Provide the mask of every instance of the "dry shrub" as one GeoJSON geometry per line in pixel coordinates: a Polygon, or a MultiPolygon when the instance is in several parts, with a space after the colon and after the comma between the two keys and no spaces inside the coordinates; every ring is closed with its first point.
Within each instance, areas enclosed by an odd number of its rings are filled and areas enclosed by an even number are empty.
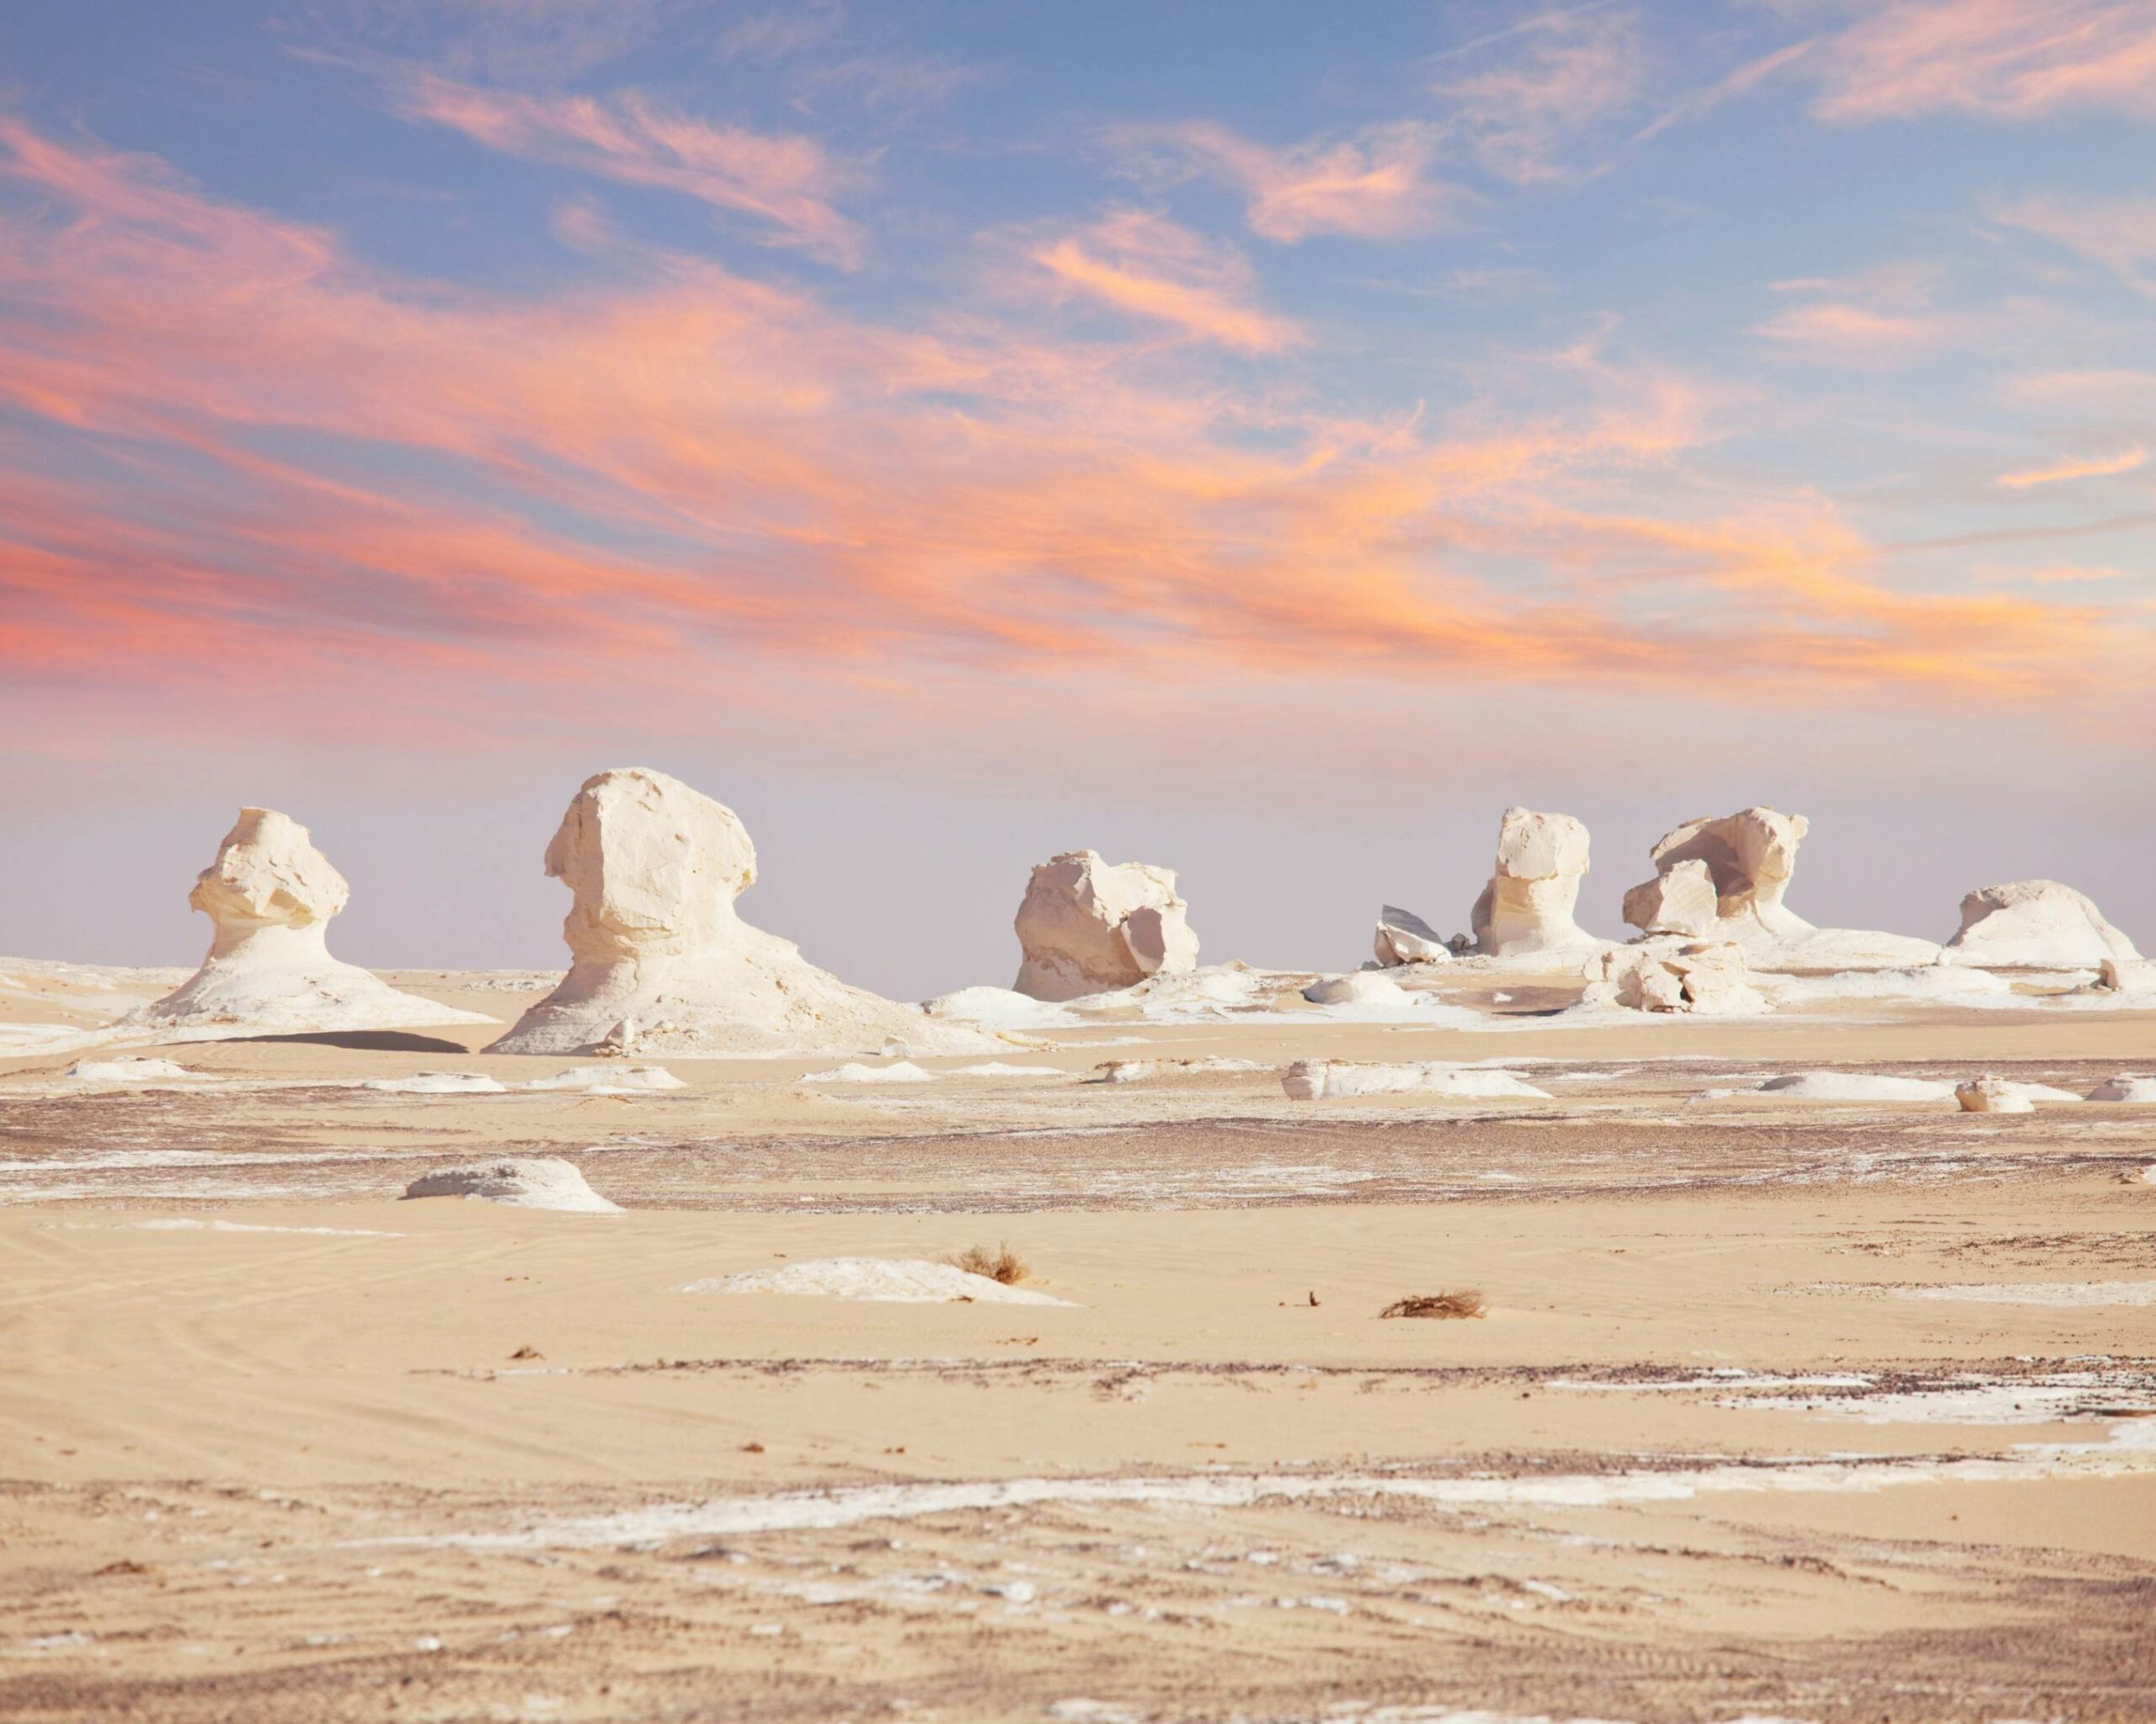
{"type": "Polygon", "coordinates": [[[1487,1314],[1484,1296],[1479,1289],[1462,1289],[1430,1295],[1415,1295],[1397,1300],[1379,1313],[1380,1318],[1480,1319],[1487,1314]]]}
{"type": "Polygon", "coordinates": [[[992,1252],[980,1246],[974,1246],[947,1261],[963,1271],[984,1277],[1008,1286],[1028,1279],[1030,1268],[1004,1242],[992,1252]]]}

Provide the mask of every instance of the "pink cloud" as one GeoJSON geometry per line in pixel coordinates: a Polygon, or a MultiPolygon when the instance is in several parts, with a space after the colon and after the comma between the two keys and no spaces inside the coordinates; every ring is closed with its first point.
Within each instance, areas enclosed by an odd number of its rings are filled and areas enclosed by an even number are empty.
{"type": "Polygon", "coordinates": [[[2004,225],[2034,233],[2106,270],[2138,291],[2156,296],[2156,197],[2128,197],[2108,199],[2066,199],[2041,195],[2030,197],[1993,209],[1993,217],[2004,225]]]}
{"type": "Polygon", "coordinates": [[[1815,62],[1825,83],[1815,111],[1831,121],[1862,121],[1959,110],[2009,120],[2099,109],[2156,118],[2156,14],[2144,0],[1887,0],[1834,37],[1815,62]]]}
{"type": "Polygon", "coordinates": [[[2140,468],[2147,461],[2147,451],[2137,444],[2130,448],[2104,456],[2058,459],[2036,467],[2001,474],[1993,483],[2006,489],[2021,490],[2079,479],[2121,476],[2140,468]]]}
{"type": "Polygon", "coordinates": [[[632,184],[670,190],[766,223],[776,239],[849,268],[859,266],[864,243],[861,228],[835,209],[835,200],[860,184],[862,173],[809,137],[760,133],[680,115],[632,89],[606,99],[567,95],[534,95],[476,87],[419,72],[397,86],[396,106],[407,117],[449,127],[494,150],[632,184]]]}
{"type": "Polygon", "coordinates": [[[647,276],[542,298],[503,297],[371,269],[332,235],[208,198],[151,159],[52,141],[11,121],[0,127],[0,395],[37,429],[0,447],[0,600],[13,676],[228,696],[236,679],[307,692],[293,711],[338,728],[389,702],[500,715],[504,725],[575,722],[587,691],[659,723],[752,697],[763,723],[824,724],[834,688],[904,702],[950,669],[1114,686],[1233,676],[1630,685],[1684,697],[1898,686],[2031,696],[2144,640],[2110,611],[1993,594],[1908,594],[1876,578],[1877,551],[1816,499],[1733,491],[1701,451],[1716,403],[1684,377],[1575,351],[1493,376],[1473,412],[1369,416],[1220,361],[1295,338],[1245,300],[1234,258],[1154,217],[1126,214],[1040,245],[1049,282],[1139,322],[1139,337],[1070,341],[963,305],[913,323],[874,323],[688,257],[649,258],[647,276]]]}
{"type": "Polygon", "coordinates": [[[1316,233],[1337,233],[1366,238],[1390,238],[1426,231],[1464,194],[1431,177],[1433,140],[1428,126],[1406,123],[1368,128],[1353,137],[1276,148],[1257,142],[1214,122],[1193,121],[1174,125],[1124,128],[1113,135],[1113,141],[1125,151],[1156,152],[1237,189],[1245,195],[1246,220],[1253,232],[1283,243],[1294,243],[1316,233]]]}

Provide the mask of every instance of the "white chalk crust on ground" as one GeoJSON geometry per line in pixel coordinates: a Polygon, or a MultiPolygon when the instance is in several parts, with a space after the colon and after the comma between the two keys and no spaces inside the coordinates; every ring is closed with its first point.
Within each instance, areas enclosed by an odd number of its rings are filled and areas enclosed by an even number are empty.
{"type": "Polygon", "coordinates": [[[753,1271],[700,1280],[683,1289],[690,1293],[763,1294],[823,1296],[867,1301],[918,1303],[969,1301],[1068,1307],[1070,1302],[967,1272],[950,1264],[920,1260],[845,1257],[793,1262],[782,1268],[753,1271]]]}

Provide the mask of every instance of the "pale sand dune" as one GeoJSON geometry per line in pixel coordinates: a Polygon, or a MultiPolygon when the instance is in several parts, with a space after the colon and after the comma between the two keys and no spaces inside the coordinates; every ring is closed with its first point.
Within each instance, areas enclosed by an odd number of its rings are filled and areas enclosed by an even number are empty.
{"type": "MultiPolygon", "coordinates": [[[[830,1060],[667,1057],[677,1088],[634,1088],[635,1064],[486,1054],[484,1025],[392,1036],[193,1044],[185,1082],[81,1084],[55,1051],[0,1059],[0,1716],[180,1719],[1046,1717],[1803,1719],[1957,1718],[2150,1716],[2147,1591],[2156,1581],[2156,1385],[2144,1300],[2156,1252],[2156,1111],[2063,1102],[2009,1118],[1959,1111],[1952,1088],[1979,1073],[2079,1097],[2145,1063],[2156,1017],[1865,1000],[1870,1023],[1817,1014],[1578,1026],[1545,975],[1457,960],[1456,995],[1507,1031],[1332,1021],[1311,1007],[1153,1024],[1137,1015],[1047,1028],[1008,1081],[957,1081],[979,1057],[913,1054],[926,1084],[803,1083],[830,1060]],[[859,1287],[829,1263],[925,1264],[1006,1241],[1029,1264],[1038,1303],[690,1294],[714,1278],[859,1287]],[[613,1215],[396,1197],[441,1169],[551,1156],[572,1164],[613,1215]],[[1279,1073],[1307,1059],[1514,1076],[1535,1098],[1400,1092],[1291,1100],[1279,1073]],[[1470,1286],[1487,1300],[1481,1321],[1380,1321],[1394,1299],[1470,1286]],[[1779,1073],[1896,1080],[1838,1108],[1758,1089],[1779,1073]],[[423,1072],[483,1075],[500,1092],[408,1092],[423,1072]],[[1141,1081],[1083,1083],[1109,1057],[1150,1067],[1141,1081]]],[[[393,985],[508,1017],[550,979],[434,976],[393,985]]]]}

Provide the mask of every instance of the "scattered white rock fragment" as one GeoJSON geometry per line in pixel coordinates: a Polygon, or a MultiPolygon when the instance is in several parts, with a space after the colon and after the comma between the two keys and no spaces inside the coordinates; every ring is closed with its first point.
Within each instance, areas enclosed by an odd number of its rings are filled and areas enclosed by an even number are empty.
{"type": "Polygon", "coordinates": [[[790,1263],[783,1268],[753,1271],[701,1280],[683,1289],[689,1293],[766,1294],[822,1296],[880,1302],[975,1302],[1070,1307],[1070,1302],[963,1270],[951,1264],[918,1260],[845,1257],[790,1263]]]}
{"type": "Polygon", "coordinates": [[[199,970],[181,986],[122,1019],[115,1027],[213,1036],[248,1033],[303,1033],[494,1021],[392,989],[369,971],[337,960],[326,949],[326,926],[350,899],[349,883],[312,844],[306,828],[275,810],[246,808],[221,841],[216,861],[197,878],[188,902],[213,921],[213,944],[199,970]]]}
{"type": "Polygon", "coordinates": [[[1813,1070],[1772,1077],[1758,1085],[1755,1092],[1773,1094],[1789,1099],[1838,1102],[1932,1102],[1953,1099],[1956,1086],[1950,1082],[1879,1074],[1813,1070]]]}
{"type": "Polygon", "coordinates": [[[365,1080],[360,1087],[380,1092],[428,1095],[449,1094],[506,1094],[508,1087],[489,1075],[469,1072],[424,1071],[408,1077],[365,1080]]]}
{"type": "Polygon", "coordinates": [[[1269,1070],[1265,1062],[1226,1057],[1206,1057],[1193,1059],[1154,1059],[1107,1061],[1096,1067],[1089,1083],[1119,1084],[1163,1077],[1228,1074],[1269,1070]]]}
{"type": "Polygon", "coordinates": [[[582,785],[546,851],[546,873],[568,885],[575,900],[563,928],[574,963],[561,983],[494,1045],[494,1052],[563,1054],[671,1051],[760,1053],[874,1046],[894,1034],[920,1051],[966,1053],[1005,1045],[989,1033],[943,1022],[846,984],[803,960],[796,946],[740,921],[734,899],[756,880],[756,857],[748,834],[733,811],[665,774],[634,767],[599,773],[582,785]]]}
{"type": "Polygon", "coordinates": [[[1374,959],[1381,967],[1392,968],[1412,963],[1448,961],[1454,956],[1449,946],[1422,918],[1396,906],[1387,905],[1382,906],[1374,937],[1374,959]]]}
{"type": "Polygon", "coordinates": [[[1961,902],[1961,927],[1946,944],[1947,962],[2001,968],[2066,969],[2139,962],[2140,955],[2126,936],[2107,921],[2094,903],[2083,894],[2055,880],[2035,879],[1987,886],[1967,894],[1961,902]]]}
{"type": "Polygon", "coordinates": [[[2121,1075],[2110,1078],[2089,1091],[2085,1098],[2088,1102],[2136,1104],[2156,1104],[2156,1076],[2121,1075]]]}
{"type": "Polygon", "coordinates": [[[1127,988],[1154,975],[1186,973],[1196,969],[1199,942],[1187,921],[1187,905],[1177,892],[1174,871],[1145,863],[1107,864],[1097,852],[1086,850],[1061,854],[1035,867],[1013,925],[1023,953],[1014,990],[1038,1001],[1058,1001],[1127,988]]]}
{"type": "Polygon", "coordinates": [[[2102,991],[2129,996],[2156,996],[2156,960],[2143,959],[2124,960],[2109,956],[2100,965],[2095,987],[2102,991]]]}
{"type": "Polygon", "coordinates": [[[449,1197],[469,1198],[529,1208],[574,1212],[613,1212],[620,1207],[595,1193],[575,1165],[557,1157],[517,1157],[438,1171],[413,1182],[403,1193],[406,1199],[449,1197]]]}
{"type": "Polygon", "coordinates": [[[1577,926],[1572,916],[1581,883],[1589,867],[1589,835],[1584,825],[1572,817],[1513,807],[1502,815],[1493,877],[1473,907],[1471,921],[1476,951],[1482,955],[1508,956],[1591,947],[1602,943],[1577,926]]]}
{"type": "Polygon", "coordinates": [[[799,1081],[809,1083],[844,1083],[867,1085],[922,1083],[934,1081],[935,1075],[910,1061],[902,1060],[876,1067],[860,1062],[848,1062],[830,1070],[805,1074],[799,1081]]]}
{"type": "Polygon", "coordinates": [[[82,1059],[69,1067],[67,1075],[82,1081],[91,1082],[139,1084],[193,1081],[206,1078],[210,1074],[192,1070],[173,1060],[153,1058],[124,1056],[107,1060],[82,1059]]]}
{"type": "Polygon", "coordinates": [[[1385,1064],[1317,1059],[1294,1062],[1282,1075],[1283,1090],[1290,1100],[1315,1100],[1391,1093],[1422,1093],[1449,1099],[1549,1098],[1547,1093],[1528,1084],[1516,1074],[1501,1070],[1463,1068],[1446,1062],[1385,1064]]]}
{"type": "Polygon", "coordinates": [[[1673,936],[1655,936],[1630,946],[1609,947],[1588,958],[1585,972],[1588,985],[1581,1004],[1588,1006],[1613,1006],[1645,1011],[1716,1016],[1754,1015],[1771,1010],[1768,999],[1751,985],[1743,948],[1728,941],[1693,941],[1673,936]]]}

